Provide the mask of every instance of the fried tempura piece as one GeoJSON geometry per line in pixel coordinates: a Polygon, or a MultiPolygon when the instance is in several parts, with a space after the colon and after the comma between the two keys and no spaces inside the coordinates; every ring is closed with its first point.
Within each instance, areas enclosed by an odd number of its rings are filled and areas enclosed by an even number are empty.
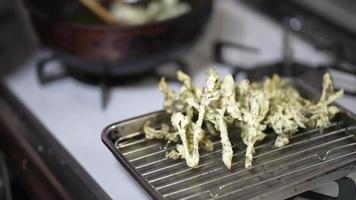
{"type": "Polygon", "coordinates": [[[262,91],[256,90],[251,90],[242,101],[242,122],[240,123],[241,131],[241,136],[243,141],[247,146],[245,156],[245,168],[252,167],[253,155],[255,153],[254,146],[256,142],[264,139],[265,135],[264,131],[267,126],[262,123],[268,113],[269,107],[269,101],[264,95],[262,91]]]}
{"type": "Polygon", "coordinates": [[[185,159],[189,167],[196,167],[199,163],[199,148],[208,151],[213,150],[213,144],[210,138],[220,134],[222,149],[222,160],[229,170],[232,165],[233,152],[228,130],[237,128],[241,129],[241,139],[246,144],[245,161],[245,168],[252,167],[255,143],[265,138],[265,130],[267,126],[273,129],[277,136],[274,146],[279,147],[287,145],[290,137],[302,128],[318,128],[322,130],[330,125],[330,121],[340,109],[330,104],[342,95],[343,91],[334,92],[332,81],[329,73],[324,74],[322,94],[318,102],[314,103],[302,97],[298,91],[277,75],[267,79],[261,84],[244,80],[236,84],[231,75],[226,75],[222,82],[215,69],[210,69],[207,74],[206,84],[203,89],[194,87],[189,76],[179,71],[176,76],[182,85],[178,93],[170,89],[163,78],[160,83],[160,89],[165,96],[164,105],[166,112],[172,114],[171,121],[174,128],[170,128],[169,125],[164,124],[157,130],[149,126],[148,121],[143,128],[147,139],[157,138],[177,142],[175,149],[165,153],[167,157],[174,159],[180,158],[185,159]]]}
{"type": "Polygon", "coordinates": [[[169,88],[168,84],[166,83],[165,78],[161,78],[159,85],[159,87],[160,91],[164,94],[164,98],[163,107],[166,112],[171,114],[176,111],[175,105],[177,102],[177,96],[176,92],[175,92],[169,88]]]}
{"type": "Polygon", "coordinates": [[[194,87],[190,78],[188,75],[178,70],[177,74],[177,78],[182,84],[178,94],[174,91],[170,89],[164,78],[162,78],[159,84],[159,88],[160,90],[164,95],[164,101],[163,106],[166,112],[171,114],[177,112],[182,112],[186,113],[190,116],[194,115],[193,114],[191,108],[187,102],[186,99],[191,98],[195,100],[195,101],[199,101],[200,100],[201,90],[198,88],[194,87]]]}
{"type": "Polygon", "coordinates": [[[189,148],[190,146],[187,135],[187,129],[189,124],[191,123],[189,118],[188,117],[183,115],[182,113],[178,112],[179,113],[174,113],[171,118],[172,125],[177,129],[182,142],[183,150],[183,156],[186,160],[187,165],[190,167],[194,167],[198,165],[199,161],[199,146],[200,134],[196,135],[193,136],[193,139],[192,148],[189,148]]]}
{"type": "Polygon", "coordinates": [[[275,147],[280,147],[284,146],[289,143],[289,137],[293,134],[297,132],[299,128],[306,128],[305,124],[309,119],[305,116],[306,110],[307,105],[308,107],[309,102],[301,97],[297,91],[292,87],[287,85],[285,81],[281,79],[278,75],[273,75],[272,79],[268,78],[266,79],[263,85],[263,92],[268,98],[270,102],[270,110],[267,118],[264,123],[268,125],[273,128],[277,135],[278,135],[275,142],[275,147]]]}
{"type": "Polygon", "coordinates": [[[215,70],[212,69],[208,71],[208,73],[206,82],[206,86],[203,90],[200,101],[199,103],[195,102],[192,98],[187,99],[189,105],[196,109],[198,112],[198,117],[196,122],[192,123],[193,135],[201,134],[202,130],[202,126],[205,118],[206,113],[208,109],[211,109],[211,104],[217,105],[216,104],[219,99],[221,95],[219,88],[221,83],[220,82],[219,77],[215,70]]]}
{"type": "Polygon", "coordinates": [[[143,130],[147,139],[163,139],[175,142],[179,141],[178,140],[178,132],[176,131],[170,131],[170,129],[169,125],[163,123],[162,125],[161,123],[161,128],[157,130],[151,127],[150,126],[151,121],[146,121],[143,127],[143,130]]]}
{"type": "Polygon", "coordinates": [[[225,113],[229,114],[232,119],[237,119],[241,120],[242,119],[240,110],[239,105],[235,98],[235,85],[233,77],[229,74],[230,75],[226,75],[221,86],[221,91],[222,93],[220,101],[220,108],[216,110],[214,118],[214,122],[220,132],[221,141],[222,145],[222,158],[224,163],[228,169],[231,169],[231,165],[233,154],[232,146],[229,139],[225,117],[225,113]]]}
{"type": "Polygon", "coordinates": [[[323,79],[323,87],[322,94],[318,102],[310,107],[310,114],[311,114],[309,126],[320,128],[322,130],[329,126],[331,124],[331,120],[339,110],[336,106],[331,106],[329,105],[335,101],[335,100],[343,95],[343,90],[342,90],[335,92],[334,89],[330,73],[325,73],[323,79]]]}

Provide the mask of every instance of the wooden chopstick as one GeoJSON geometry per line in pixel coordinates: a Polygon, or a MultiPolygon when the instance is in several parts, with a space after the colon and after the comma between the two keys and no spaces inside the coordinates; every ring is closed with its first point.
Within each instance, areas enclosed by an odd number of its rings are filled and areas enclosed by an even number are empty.
{"type": "Polygon", "coordinates": [[[98,2],[95,0],[80,0],[81,3],[90,10],[97,16],[105,23],[109,25],[114,25],[118,24],[118,22],[116,18],[103,6],[98,2]]]}

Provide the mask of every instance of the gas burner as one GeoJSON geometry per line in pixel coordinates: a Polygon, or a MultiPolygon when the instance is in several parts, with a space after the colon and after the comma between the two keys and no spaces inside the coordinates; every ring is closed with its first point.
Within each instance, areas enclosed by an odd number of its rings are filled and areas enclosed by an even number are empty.
{"type": "MultiPolygon", "coordinates": [[[[344,73],[353,76],[356,80],[356,66],[355,66],[348,62],[341,60],[342,56],[336,54],[333,64],[326,66],[311,66],[300,63],[294,60],[293,55],[293,49],[291,48],[289,40],[290,30],[286,28],[285,33],[283,39],[283,60],[275,63],[271,63],[260,65],[256,65],[251,68],[245,66],[233,64],[228,62],[224,57],[224,49],[230,48],[248,53],[254,54],[258,54],[258,49],[253,47],[248,46],[227,41],[223,41],[219,40],[214,43],[214,59],[216,62],[224,64],[233,68],[233,74],[235,77],[240,73],[246,74],[247,78],[254,81],[258,81],[262,79],[267,76],[272,76],[270,75],[277,74],[286,77],[295,77],[302,74],[308,70],[317,69],[321,71],[333,70],[334,71],[344,73]]],[[[344,89],[345,94],[356,96],[356,84],[351,82],[351,85],[354,84],[354,88],[349,87],[344,89]]],[[[335,79],[335,85],[339,82],[343,82],[347,81],[342,78],[339,80],[335,79]]],[[[340,54],[344,53],[340,49],[340,54]]]]}
{"type": "MultiPolygon", "coordinates": [[[[302,73],[308,66],[301,64],[302,63],[293,62],[290,51],[284,55],[284,60],[280,61],[280,62],[261,65],[257,65],[251,68],[244,66],[233,64],[228,62],[223,56],[223,52],[225,48],[232,48],[249,53],[258,54],[258,48],[251,47],[241,44],[237,44],[232,42],[226,41],[216,41],[214,45],[214,59],[216,62],[224,64],[233,68],[232,73],[235,77],[240,73],[246,74],[246,78],[247,78],[253,81],[258,81],[262,79],[266,76],[270,76],[276,74],[283,76],[288,77],[296,76],[302,73]]],[[[291,49],[288,47],[284,47],[284,49],[291,49]]]]}
{"type": "Polygon", "coordinates": [[[61,62],[54,54],[52,54],[39,60],[36,67],[37,69],[37,77],[40,84],[44,85],[58,81],[69,77],[86,84],[95,85],[99,86],[101,91],[101,105],[104,110],[106,108],[110,99],[110,88],[117,86],[121,86],[136,83],[145,80],[149,78],[159,80],[161,77],[165,76],[167,81],[178,82],[176,78],[176,71],[179,70],[189,73],[189,68],[186,62],[181,59],[177,60],[172,60],[159,66],[155,68],[151,68],[140,73],[133,74],[129,75],[112,75],[109,73],[96,74],[88,73],[76,68],[75,66],[71,66],[63,64],[60,64],[50,68],[49,67],[54,65],[49,65],[49,63],[54,62],[61,62]],[[166,69],[168,64],[175,68],[166,69]]]}

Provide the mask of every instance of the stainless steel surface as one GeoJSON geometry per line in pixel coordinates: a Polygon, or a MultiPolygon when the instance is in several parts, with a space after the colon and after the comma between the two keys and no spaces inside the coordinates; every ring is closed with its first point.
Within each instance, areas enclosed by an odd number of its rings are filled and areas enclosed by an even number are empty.
{"type": "Polygon", "coordinates": [[[184,160],[173,160],[165,158],[165,153],[175,147],[159,140],[146,140],[142,132],[143,123],[148,120],[158,127],[160,123],[169,121],[167,115],[162,112],[158,112],[119,123],[115,123],[104,130],[103,139],[122,164],[127,168],[136,179],[154,198],[169,199],[279,199],[287,198],[316,187],[321,184],[349,174],[356,170],[356,119],[347,112],[338,117],[333,124],[322,133],[319,129],[306,130],[293,136],[290,144],[282,148],[274,148],[275,134],[270,133],[264,141],[256,146],[256,152],[253,167],[248,169],[244,169],[244,152],[245,146],[240,139],[238,130],[232,131],[229,135],[234,135],[232,140],[234,152],[232,170],[227,170],[221,161],[221,145],[218,139],[214,141],[214,152],[202,152],[200,164],[194,169],[187,167],[184,160]]]}

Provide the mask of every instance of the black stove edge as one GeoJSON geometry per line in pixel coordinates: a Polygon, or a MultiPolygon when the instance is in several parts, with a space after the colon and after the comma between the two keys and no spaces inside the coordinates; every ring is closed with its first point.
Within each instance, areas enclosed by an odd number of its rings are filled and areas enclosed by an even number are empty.
{"type": "Polygon", "coordinates": [[[40,122],[7,87],[4,83],[0,81],[0,143],[16,173],[20,175],[22,183],[27,184],[30,193],[38,199],[111,199],[83,168],[40,122]]]}

